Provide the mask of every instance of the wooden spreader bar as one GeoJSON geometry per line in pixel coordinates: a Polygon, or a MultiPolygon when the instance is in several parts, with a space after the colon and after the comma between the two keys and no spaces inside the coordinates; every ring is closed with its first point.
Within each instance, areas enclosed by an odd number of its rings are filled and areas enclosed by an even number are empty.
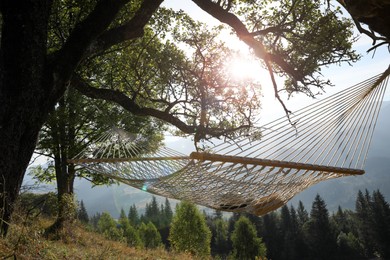
{"type": "Polygon", "coordinates": [[[264,159],[243,157],[239,156],[234,156],[214,154],[202,152],[192,152],[189,158],[204,161],[211,161],[231,163],[237,163],[254,165],[258,165],[274,167],[291,168],[301,170],[309,170],[326,172],[333,173],[337,173],[351,175],[361,175],[365,173],[365,171],[360,169],[345,168],[339,167],[328,166],[312,164],[300,163],[284,161],[264,159]]]}
{"type": "Polygon", "coordinates": [[[192,159],[187,156],[175,156],[171,157],[148,157],[134,158],[130,157],[124,158],[102,158],[98,159],[93,158],[75,159],[68,159],[67,162],[70,163],[74,164],[81,163],[105,163],[126,162],[147,161],[154,161],[175,160],[181,160],[185,159],[189,160],[192,159]]]}

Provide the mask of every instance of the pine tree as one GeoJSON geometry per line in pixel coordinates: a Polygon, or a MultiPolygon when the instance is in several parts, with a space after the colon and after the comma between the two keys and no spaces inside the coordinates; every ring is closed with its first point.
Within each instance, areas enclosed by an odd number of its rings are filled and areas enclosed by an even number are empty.
{"type": "Polygon", "coordinates": [[[158,228],[162,227],[161,226],[161,214],[160,209],[158,205],[157,200],[155,196],[152,196],[152,200],[151,202],[146,204],[144,219],[143,221],[146,223],[147,223],[150,221],[158,228]]]}
{"type": "Polygon", "coordinates": [[[140,221],[140,220],[137,209],[134,203],[130,208],[129,210],[128,217],[129,221],[132,226],[137,227],[139,225],[140,221]]]}
{"type": "Polygon", "coordinates": [[[81,200],[77,214],[78,219],[83,223],[87,224],[89,222],[89,218],[86,208],[85,208],[83,200],[81,200]]]}
{"type": "Polygon", "coordinates": [[[279,247],[279,244],[282,240],[278,231],[278,218],[276,213],[274,212],[270,212],[262,217],[263,221],[263,233],[258,235],[262,236],[263,240],[266,245],[267,249],[267,258],[272,259],[280,259],[281,257],[281,253],[282,253],[279,247]]]}
{"type": "Polygon", "coordinates": [[[359,240],[362,241],[364,248],[364,253],[365,257],[370,257],[368,258],[374,257],[374,251],[375,253],[374,245],[373,240],[374,242],[374,236],[372,228],[371,229],[372,223],[371,225],[372,218],[371,213],[372,215],[371,206],[371,197],[368,191],[366,190],[364,195],[359,189],[355,205],[355,208],[357,220],[357,225],[359,233],[358,234],[359,240]]]}
{"type": "Polygon", "coordinates": [[[363,257],[363,249],[360,242],[352,232],[346,233],[342,232],[341,231],[337,237],[338,253],[340,259],[362,259],[363,257]]]}
{"type": "Polygon", "coordinates": [[[373,192],[372,198],[372,202],[371,206],[372,214],[371,213],[372,218],[371,223],[372,223],[371,227],[373,231],[375,246],[381,257],[385,259],[390,259],[390,208],[384,197],[379,190],[373,192]]]}
{"type": "Polygon", "coordinates": [[[288,259],[306,259],[307,257],[307,247],[305,243],[303,231],[302,227],[300,227],[298,220],[298,216],[296,211],[294,207],[291,205],[290,210],[290,230],[292,238],[293,239],[289,242],[291,243],[292,251],[288,257],[288,259]]]}
{"type": "Polygon", "coordinates": [[[204,215],[197,209],[195,205],[189,202],[183,201],[176,206],[176,211],[173,217],[170,231],[169,238],[171,245],[173,249],[182,252],[188,252],[194,255],[202,256],[206,256],[210,255],[211,232],[209,228],[207,227],[204,215]]]}
{"type": "Polygon", "coordinates": [[[123,208],[121,208],[120,212],[119,219],[127,219],[126,213],[125,212],[123,208]]]}
{"type": "Polygon", "coordinates": [[[215,210],[214,218],[219,219],[217,218],[222,218],[223,216],[222,211],[220,210],[215,210]]]}
{"type": "Polygon", "coordinates": [[[350,232],[349,221],[348,221],[346,213],[344,212],[340,206],[339,205],[337,212],[334,214],[332,218],[335,223],[338,233],[342,232],[346,234],[347,234],[350,232]]]}
{"type": "Polygon", "coordinates": [[[334,237],[329,219],[329,214],[324,201],[318,193],[313,203],[312,208],[310,213],[310,217],[309,221],[305,224],[306,228],[306,237],[312,257],[318,259],[333,259],[337,251],[337,246],[336,241],[334,237]]]}
{"type": "Polygon", "coordinates": [[[165,200],[163,213],[164,217],[164,226],[169,226],[172,220],[173,214],[173,213],[169,200],[166,198],[165,200]]]}
{"type": "Polygon", "coordinates": [[[233,245],[233,255],[235,259],[255,259],[259,257],[265,258],[266,254],[266,247],[262,242],[261,238],[257,237],[256,227],[252,223],[247,217],[241,216],[234,226],[234,230],[231,236],[231,238],[233,245]]]}
{"type": "Polygon", "coordinates": [[[118,221],[121,232],[127,243],[130,247],[142,247],[143,244],[139,235],[138,231],[131,225],[129,220],[125,213],[125,212],[122,207],[118,221]]]}
{"type": "Polygon", "coordinates": [[[280,250],[282,253],[282,259],[297,259],[296,243],[297,239],[296,235],[296,230],[294,230],[292,219],[291,213],[287,205],[285,205],[281,208],[280,215],[280,219],[279,230],[280,236],[282,239],[280,245],[280,250]]]}
{"type": "Polygon", "coordinates": [[[297,211],[297,215],[298,223],[301,229],[305,223],[309,220],[309,216],[308,213],[305,208],[302,202],[303,201],[299,201],[297,211]]]}
{"type": "Polygon", "coordinates": [[[124,236],[128,245],[128,246],[133,247],[137,247],[135,248],[142,247],[143,245],[143,243],[139,234],[138,230],[131,225],[129,224],[130,225],[126,225],[126,226],[123,233],[124,236]]]}
{"type": "Polygon", "coordinates": [[[98,212],[94,214],[90,219],[90,223],[95,230],[98,230],[98,222],[101,216],[101,213],[98,212]]]}
{"type": "Polygon", "coordinates": [[[141,224],[139,228],[139,234],[143,243],[144,247],[148,249],[152,249],[156,248],[162,244],[161,241],[161,237],[156,227],[152,222],[148,222],[148,224],[142,223],[141,224]]]}
{"type": "Polygon", "coordinates": [[[123,232],[119,229],[117,228],[117,224],[116,222],[111,216],[108,212],[103,212],[98,222],[98,231],[103,234],[109,239],[118,240],[118,241],[123,239],[123,232]]]}
{"type": "Polygon", "coordinates": [[[213,254],[219,255],[220,257],[225,258],[228,254],[229,250],[228,235],[228,226],[227,222],[223,219],[219,217],[218,218],[214,218],[213,222],[214,230],[215,228],[215,233],[213,236],[213,254]]]}

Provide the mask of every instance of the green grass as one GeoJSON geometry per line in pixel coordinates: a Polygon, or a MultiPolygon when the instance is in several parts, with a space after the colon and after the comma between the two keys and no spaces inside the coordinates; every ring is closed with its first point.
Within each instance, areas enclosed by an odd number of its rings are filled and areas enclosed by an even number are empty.
{"type": "Polygon", "coordinates": [[[10,228],[7,238],[0,238],[0,259],[97,259],[191,259],[196,259],[190,255],[179,253],[169,252],[162,248],[151,250],[138,249],[129,247],[123,242],[112,241],[108,240],[98,233],[91,231],[80,223],[76,223],[66,227],[57,235],[55,239],[44,236],[44,230],[53,223],[53,220],[38,218],[32,221],[24,221],[20,218],[14,220],[10,228]]]}

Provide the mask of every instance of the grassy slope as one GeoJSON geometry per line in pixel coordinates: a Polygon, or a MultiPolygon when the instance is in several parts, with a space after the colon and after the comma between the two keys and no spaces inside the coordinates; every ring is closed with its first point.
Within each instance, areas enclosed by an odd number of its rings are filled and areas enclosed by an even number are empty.
{"type": "Polygon", "coordinates": [[[11,226],[10,232],[6,239],[0,239],[0,259],[95,259],[187,259],[195,259],[188,255],[169,252],[163,249],[149,250],[136,249],[128,247],[125,243],[107,240],[101,235],[88,230],[80,224],[74,224],[66,230],[62,232],[59,239],[48,239],[43,236],[43,229],[52,223],[47,220],[41,219],[28,223],[21,221],[13,221],[20,223],[11,226]]]}

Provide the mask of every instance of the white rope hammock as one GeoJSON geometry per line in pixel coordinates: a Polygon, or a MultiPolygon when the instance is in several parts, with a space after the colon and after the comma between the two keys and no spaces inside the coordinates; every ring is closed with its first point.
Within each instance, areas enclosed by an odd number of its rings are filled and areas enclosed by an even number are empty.
{"type": "Polygon", "coordinates": [[[364,174],[364,166],[380,108],[388,81],[390,68],[385,73],[378,75],[304,108],[290,115],[291,123],[285,116],[259,128],[253,128],[248,135],[238,137],[215,146],[212,150],[205,152],[194,152],[187,156],[166,147],[162,147],[150,154],[143,153],[141,148],[136,145],[138,136],[131,136],[118,129],[112,130],[68,163],[82,164],[89,169],[139,189],[170,198],[185,200],[216,209],[230,211],[251,213],[261,215],[278,208],[283,205],[295,195],[310,186],[324,180],[350,175],[364,174]]]}

